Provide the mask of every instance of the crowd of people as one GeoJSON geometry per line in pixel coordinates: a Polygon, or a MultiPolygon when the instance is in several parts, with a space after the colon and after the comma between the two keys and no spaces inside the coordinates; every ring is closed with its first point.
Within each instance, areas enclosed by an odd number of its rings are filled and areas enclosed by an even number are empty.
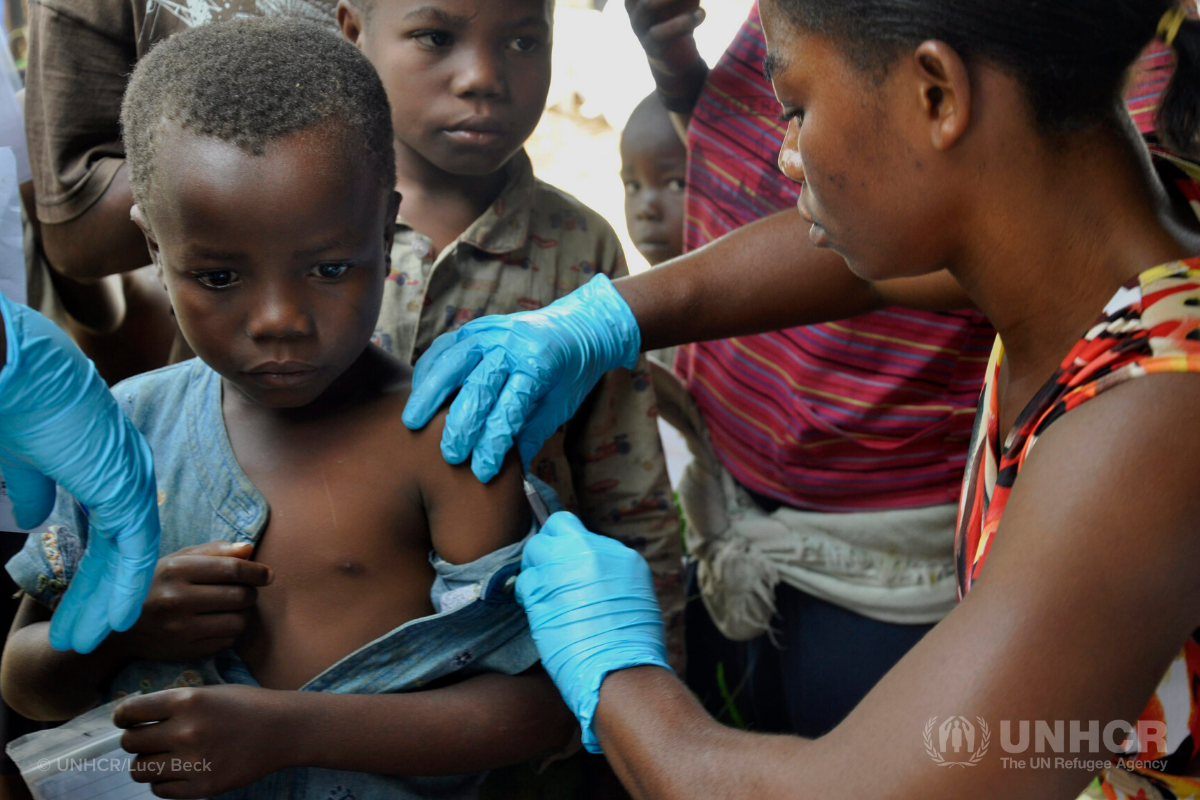
{"type": "Polygon", "coordinates": [[[113,701],[132,775],[162,797],[292,798],[1007,797],[1174,800],[1200,796],[1200,551],[1195,534],[1200,327],[1200,34],[1193,0],[760,0],[718,62],[705,64],[692,33],[705,19],[699,0],[625,0],[657,87],[632,113],[619,140],[628,236],[654,269],[632,277],[611,224],[573,196],[539,180],[523,147],[544,112],[551,76],[554,0],[36,0],[30,5],[24,113],[33,181],[23,186],[31,309],[0,298],[6,348],[0,379],[0,471],[27,538],[6,564],[18,591],[0,671],[8,738],[113,701]],[[996,753],[947,770],[929,737],[934,718],[1126,727],[1103,762],[1014,770],[996,753]],[[672,487],[659,435],[659,416],[682,432],[694,458],[672,487]]]}

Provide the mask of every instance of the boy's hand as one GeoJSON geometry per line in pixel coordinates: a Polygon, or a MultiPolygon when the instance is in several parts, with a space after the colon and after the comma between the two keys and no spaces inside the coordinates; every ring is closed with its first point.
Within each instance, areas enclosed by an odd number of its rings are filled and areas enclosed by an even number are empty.
{"type": "Polygon", "coordinates": [[[137,756],[130,764],[130,774],[136,782],[151,783],[156,796],[168,798],[203,798],[242,787],[288,765],[288,724],[281,719],[285,696],[291,693],[229,683],[225,685],[172,689],[127,698],[113,713],[114,725],[127,729],[120,742],[123,749],[137,756]]]}
{"type": "Polygon", "coordinates": [[[253,552],[252,544],[215,541],[184,548],[157,561],[151,588],[138,621],[130,631],[120,635],[126,651],[133,657],[164,661],[179,661],[205,657],[232,646],[245,627],[247,613],[256,603],[257,588],[271,583],[273,573],[266,565],[248,560],[253,552]]]}
{"type": "Polygon", "coordinates": [[[704,21],[705,13],[700,7],[700,0],[625,0],[625,4],[633,29],[645,51],[651,66],[663,78],[681,78],[696,70],[698,63],[703,65],[693,35],[694,29],[704,21]]]}

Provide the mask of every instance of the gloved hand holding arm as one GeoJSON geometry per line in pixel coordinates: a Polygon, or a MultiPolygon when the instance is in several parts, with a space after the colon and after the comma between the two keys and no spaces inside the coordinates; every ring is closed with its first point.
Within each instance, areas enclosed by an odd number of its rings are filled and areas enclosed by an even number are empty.
{"type": "Polygon", "coordinates": [[[0,295],[0,309],[4,323],[4,365],[0,372],[0,466],[18,525],[28,530],[42,523],[54,507],[56,482],[76,498],[89,517],[88,545],[77,572],[54,614],[50,634],[51,643],[56,649],[90,652],[113,630],[122,631],[134,625],[150,585],[158,555],[159,524],[154,473],[149,446],[120,409],[93,365],[59,328],[39,314],[0,295]]]}
{"type": "Polygon", "coordinates": [[[647,665],[668,669],[662,620],[649,567],[639,554],[613,539],[588,532],[578,518],[566,511],[552,515],[539,533],[526,544],[516,588],[517,598],[525,608],[543,665],[580,723],[583,743],[590,752],[602,752],[592,724],[602,683],[609,672],[647,665]]]}
{"type": "Polygon", "coordinates": [[[445,459],[452,464],[463,463],[473,452],[472,469],[479,479],[486,482],[498,473],[508,450],[516,443],[525,468],[547,438],[572,415],[606,371],[618,367],[633,368],[642,347],[636,320],[607,277],[599,274],[584,286],[540,310],[481,318],[438,338],[417,363],[413,377],[413,389],[402,418],[407,427],[417,429],[425,426],[453,390],[463,386],[447,417],[441,448],[445,459]]]}

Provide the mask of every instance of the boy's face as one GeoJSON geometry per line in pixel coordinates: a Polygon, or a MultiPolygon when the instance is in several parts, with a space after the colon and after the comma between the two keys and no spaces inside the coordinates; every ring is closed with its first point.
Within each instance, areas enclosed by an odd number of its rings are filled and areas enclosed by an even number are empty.
{"type": "Polygon", "coordinates": [[[182,333],[197,355],[249,399],[270,408],[294,408],[312,403],[363,353],[375,326],[381,303],[398,195],[381,186],[367,159],[351,159],[344,154],[346,138],[334,129],[318,127],[269,143],[262,156],[249,155],[232,144],[167,126],[156,142],[156,166],[149,209],[134,208],[134,218],[146,233],[150,251],[169,296],[182,333]]]}
{"type": "Polygon", "coordinates": [[[656,120],[653,114],[637,115],[631,119],[621,140],[622,171],[621,176],[625,186],[625,214],[628,231],[636,247],[652,266],[680,255],[683,249],[684,192],[686,185],[686,151],[664,112],[662,120],[656,120]]]}
{"type": "Polygon", "coordinates": [[[553,0],[374,0],[369,15],[363,16],[346,0],[342,0],[337,13],[344,35],[357,44],[378,70],[390,101],[398,151],[407,148],[445,172],[457,175],[485,175],[495,173],[516,153],[536,127],[544,108],[551,76],[551,36],[553,0]]]}

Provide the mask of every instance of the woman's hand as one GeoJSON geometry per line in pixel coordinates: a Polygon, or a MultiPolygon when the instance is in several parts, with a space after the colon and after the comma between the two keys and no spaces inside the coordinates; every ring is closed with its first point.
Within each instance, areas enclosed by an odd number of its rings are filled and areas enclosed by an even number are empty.
{"type": "Polygon", "coordinates": [[[289,765],[289,726],[284,719],[288,696],[297,694],[229,683],[225,685],[172,689],[127,698],[113,713],[114,725],[127,729],[121,740],[122,748],[136,756],[129,767],[134,781],[151,784],[155,795],[168,798],[202,798],[243,787],[289,765]]]}
{"type": "Polygon", "coordinates": [[[592,752],[601,752],[592,724],[602,682],[609,672],[636,666],[655,665],[669,670],[663,636],[663,625],[649,567],[639,554],[613,539],[588,532],[576,516],[563,511],[553,515],[526,546],[515,591],[527,613],[531,630],[544,666],[581,725],[584,745],[592,752]]]}
{"type": "Polygon", "coordinates": [[[471,455],[474,474],[485,483],[498,474],[507,451],[516,443],[525,467],[558,427],[568,421],[605,372],[617,367],[633,368],[640,351],[640,333],[632,312],[605,275],[598,275],[582,287],[540,310],[481,318],[438,338],[417,363],[413,376],[413,389],[402,418],[411,430],[425,426],[453,391],[462,387],[447,416],[440,450],[450,464],[462,463],[471,455]]]}
{"type": "Polygon", "coordinates": [[[157,562],[160,529],[156,503],[156,487],[150,448],[122,412],[92,364],[59,328],[36,312],[0,297],[6,346],[4,366],[0,374],[0,467],[18,525],[27,529],[38,526],[53,509],[57,483],[77,499],[89,517],[89,542],[77,573],[55,612],[49,634],[55,649],[91,652],[113,630],[124,631],[136,622],[157,562]]]}

